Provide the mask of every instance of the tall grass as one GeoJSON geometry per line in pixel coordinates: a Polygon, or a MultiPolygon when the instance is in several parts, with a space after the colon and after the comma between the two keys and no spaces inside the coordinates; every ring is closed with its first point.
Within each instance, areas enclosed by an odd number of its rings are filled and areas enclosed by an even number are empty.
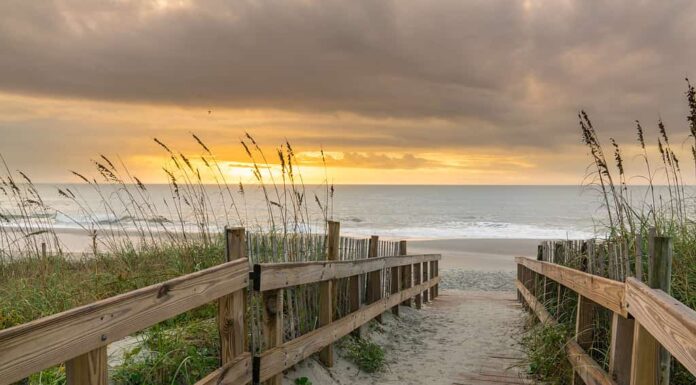
{"type": "MultiPolygon", "coordinates": [[[[250,133],[239,142],[248,157],[248,165],[253,171],[253,183],[234,182],[225,170],[226,166],[199,136],[191,135],[199,149],[197,153],[183,154],[156,137],[153,142],[167,157],[162,169],[168,181],[164,195],[142,182],[120,158],[100,155],[92,160],[93,172],[70,171],[83,186],[57,187],[55,192],[65,204],[53,208],[41,194],[39,187],[23,171],[12,171],[3,157],[0,177],[0,328],[6,328],[224,262],[222,230],[227,226],[245,226],[249,232],[248,247],[251,262],[270,262],[324,259],[325,224],[332,216],[333,187],[326,181],[317,190],[305,187],[297,157],[288,141],[276,148],[273,164],[250,133]],[[74,253],[69,250],[62,231],[54,226],[56,216],[66,217],[89,246],[87,252],[74,253]],[[248,193],[257,188],[263,197],[264,215],[249,215],[248,193]]],[[[210,304],[157,325],[138,335],[141,343],[126,355],[126,359],[111,375],[116,383],[192,383],[218,366],[215,306],[210,304]]],[[[314,290],[306,289],[286,292],[287,318],[292,324],[288,333],[294,336],[312,329],[316,316],[314,290]]],[[[58,384],[65,382],[64,370],[58,367],[32,376],[31,383],[58,384]]],[[[261,300],[251,298],[249,312],[258,313],[261,300]]]]}
{"type": "MultiPolygon", "coordinates": [[[[648,271],[649,240],[651,235],[667,236],[673,238],[674,248],[671,287],[671,296],[696,310],[696,209],[694,205],[693,186],[686,184],[684,176],[685,162],[681,162],[673,146],[673,142],[688,147],[690,157],[696,166],[696,91],[686,78],[687,123],[689,135],[685,139],[674,141],[662,119],[656,119],[653,135],[649,135],[641,122],[635,120],[635,126],[638,163],[643,165],[643,173],[637,176],[627,176],[624,152],[621,145],[613,138],[608,138],[609,146],[601,142],[600,132],[585,111],[580,111],[578,118],[583,142],[588,150],[591,162],[584,183],[591,190],[597,192],[605,214],[599,222],[599,232],[605,234],[601,240],[587,242],[582,248],[581,243],[565,241],[550,242],[542,246],[546,257],[555,263],[586,269],[593,274],[621,281],[630,276],[635,276],[646,282],[648,271]],[[588,255],[594,255],[596,259],[588,264],[588,255]],[[592,247],[590,254],[585,247],[592,247]],[[632,186],[633,179],[639,182],[632,186]]],[[[595,316],[594,337],[589,354],[607,370],[611,320],[610,314],[605,309],[597,309],[595,316]]],[[[559,320],[564,330],[575,330],[576,296],[567,296],[564,290],[551,289],[561,296],[547,298],[546,306],[559,320]]],[[[532,359],[555,345],[556,330],[533,329],[527,347],[532,359]],[[538,344],[539,339],[547,338],[551,342],[538,344]]],[[[696,384],[696,379],[673,358],[671,381],[673,385],[696,384]]],[[[545,380],[561,384],[570,383],[570,373],[539,370],[535,373],[545,380]]]]}

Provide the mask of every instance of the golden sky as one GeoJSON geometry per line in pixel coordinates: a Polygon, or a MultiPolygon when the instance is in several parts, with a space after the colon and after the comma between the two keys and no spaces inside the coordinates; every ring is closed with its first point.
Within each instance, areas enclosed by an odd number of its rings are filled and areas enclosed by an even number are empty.
{"type": "MultiPolygon", "coordinates": [[[[143,180],[163,183],[166,154],[152,139],[156,138],[195,159],[202,152],[190,135],[195,133],[207,143],[232,179],[248,182],[253,179],[241,141],[247,131],[256,138],[272,164],[277,164],[276,149],[288,140],[294,148],[306,182],[413,184],[579,184],[589,162],[577,124],[577,111],[587,109],[605,138],[614,137],[625,147],[629,163],[636,163],[634,119],[641,120],[652,138],[660,116],[674,135],[685,138],[687,133],[684,77],[693,72],[696,4],[686,1],[665,2],[523,1],[283,1],[262,3],[241,1],[127,1],[59,0],[43,2],[8,1],[0,3],[0,153],[13,169],[20,169],[44,182],[74,181],[68,170],[87,171],[101,154],[120,159],[143,180]],[[319,151],[325,152],[325,169],[319,151]]],[[[688,146],[675,151],[688,154],[688,146]]]]}

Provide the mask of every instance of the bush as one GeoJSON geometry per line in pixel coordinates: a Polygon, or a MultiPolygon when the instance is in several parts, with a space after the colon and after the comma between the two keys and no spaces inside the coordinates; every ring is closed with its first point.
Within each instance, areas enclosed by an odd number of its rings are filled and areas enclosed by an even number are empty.
{"type": "Polygon", "coordinates": [[[365,339],[355,338],[349,336],[343,340],[341,346],[346,354],[347,358],[354,362],[360,369],[368,373],[373,373],[379,371],[383,368],[385,363],[383,348],[371,341],[365,339]]]}

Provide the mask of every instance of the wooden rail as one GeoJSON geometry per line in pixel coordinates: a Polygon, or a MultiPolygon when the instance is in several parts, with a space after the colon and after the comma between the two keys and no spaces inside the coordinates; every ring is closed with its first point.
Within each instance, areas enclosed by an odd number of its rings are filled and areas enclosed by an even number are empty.
{"type": "Polygon", "coordinates": [[[516,261],[518,268],[517,286],[519,295],[542,322],[552,324],[557,322],[536,297],[547,293],[536,293],[541,279],[548,278],[577,293],[581,305],[583,299],[591,301],[589,309],[578,305],[576,337],[565,347],[575,372],[585,384],[622,385],[659,385],[662,368],[660,364],[660,346],[665,349],[695,376],[696,374],[696,312],[659,289],[654,289],[633,278],[628,278],[625,283],[611,280],[551,263],[518,257],[516,261]],[[614,312],[610,356],[609,374],[587,354],[582,344],[583,327],[591,328],[591,324],[582,321],[596,304],[614,312]]]}
{"type": "MultiPolygon", "coordinates": [[[[246,257],[207,269],[133,291],[0,331],[0,383],[12,383],[49,367],[65,362],[69,384],[107,384],[106,346],[131,334],[222,297],[246,290],[248,285],[249,265],[246,257]]],[[[251,358],[236,351],[231,356],[240,355],[226,367],[228,372],[236,372],[238,377],[251,379],[251,371],[243,369],[250,367],[251,358]]],[[[239,329],[236,333],[224,332],[230,339],[241,338],[239,329]]],[[[226,234],[239,233],[239,229],[230,229],[226,234]]],[[[229,259],[237,259],[238,255],[229,259]]]]}
{"type": "MultiPolygon", "coordinates": [[[[434,255],[405,255],[373,258],[351,261],[330,261],[266,264],[255,264],[251,274],[254,290],[263,293],[264,297],[282,297],[282,289],[294,286],[313,283],[330,284],[320,289],[320,307],[324,314],[319,328],[297,338],[284,342],[279,339],[274,340],[267,350],[254,358],[254,383],[266,382],[270,384],[279,384],[282,379],[282,372],[315,353],[321,351],[320,358],[326,366],[333,366],[332,353],[325,353],[331,348],[331,344],[371,320],[378,317],[384,312],[436,288],[440,280],[439,276],[427,275],[427,265],[435,266],[430,271],[437,271],[436,267],[442,256],[434,255]],[[396,288],[386,297],[367,295],[368,302],[363,305],[361,291],[349,291],[354,311],[338,320],[332,320],[334,293],[330,292],[331,283],[337,279],[367,275],[367,287],[381,287],[381,277],[384,272],[393,272],[393,268],[418,273],[416,277],[411,274],[392,274],[392,288],[396,288]],[[421,271],[426,272],[423,276],[419,275],[421,271]]],[[[271,311],[267,311],[266,315],[271,323],[278,324],[277,318],[283,315],[282,303],[275,302],[271,311]]]]}
{"type": "Polygon", "coordinates": [[[241,228],[225,229],[225,252],[228,262],[203,270],[0,331],[0,384],[10,384],[58,364],[65,363],[68,385],[107,385],[107,345],[165,320],[210,302],[217,301],[221,366],[199,381],[196,385],[239,385],[264,381],[270,384],[281,384],[283,371],[319,351],[321,360],[329,367],[334,363],[332,343],[399,304],[410,306],[410,298],[417,297],[416,306],[437,295],[439,255],[406,255],[406,242],[399,243],[401,255],[376,257],[378,237],[371,237],[370,258],[352,261],[338,261],[339,223],[330,221],[327,243],[327,261],[254,265],[251,271],[246,253],[245,231],[241,228]],[[283,288],[320,282],[320,328],[289,341],[283,341],[283,288]],[[267,350],[256,355],[249,352],[246,308],[247,292],[250,288],[264,297],[264,323],[261,332],[267,350]],[[350,314],[334,321],[335,280],[349,278],[350,314]],[[382,276],[391,269],[398,270],[391,295],[383,297],[382,276]],[[361,289],[363,282],[372,292],[366,296],[361,289]]]}

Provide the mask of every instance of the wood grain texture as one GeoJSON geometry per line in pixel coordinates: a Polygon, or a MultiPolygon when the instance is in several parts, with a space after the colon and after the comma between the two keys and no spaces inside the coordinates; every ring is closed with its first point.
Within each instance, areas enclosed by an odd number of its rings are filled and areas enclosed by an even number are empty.
{"type": "Polygon", "coordinates": [[[196,383],[195,385],[244,385],[250,383],[252,380],[252,357],[249,352],[245,352],[235,357],[229,362],[211,373],[196,383]]]}
{"type": "Polygon", "coordinates": [[[611,339],[609,357],[609,372],[613,377],[618,385],[629,385],[631,373],[631,359],[633,342],[634,326],[634,319],[624,318],[616,314],[612,314],[612,320],[611,339]]]}
{"type": "MultiPolygon", "coordinates": [[[[218,327],[220,339],[220,349],[221,365],[225,365],[246,350],[247,342],[246,324],[244,318],[246,303],[247,291],[243,289],[224,296],[218,299],[218,327]]],[[[246,259],[245,234],[244,228],[225,228],[225,253],[227,262],[233,261],[241,259],[246,259]]]]}
{"type": "Polygon", "coordinates": [[[428,254],[422,255],[378,257],[365,259],[344,261],[325,261],[305,262],[271,263],[258,264],[256,268],[260,273],[260,291],[274,290],[280,288],[285,288],[299,285],[349,277],[362,274],[378,272],[384,269],[438,260],[442,258],[439,254],[428,254]]]}
{"type": "Polygon", "coordinates": [[[633,315],[638,323],[648,332],[684,366],[693,374],[696,375],[696,312],[660,290],[653,289],[633,278],[628,278],[626,284],[626,300],[629,312],[633,315]]]}
{"type": "Polygon", "coordinates": [[[234,262],[230,262],[154,285],[113,297],[0,331],[0,377],[4,382],[11,383],[29,375],[106,345],[152,325],[246,287],[248,282],[248,264],[245,259],[234,262]]]}
{"type": "MultiPolygon", "coordinates": [[[[566,352],[569,360],[575,372],[586,385],[617,385],[609,374],[604,371],[601,366],[594,361],[582,348],[576,341],[571,339],[566,343],[566,352]]],[[[532,294],[519,279],[516,283],[519,292],[527,303],[532,312],[534,312],[539,320],[543,323],[556,326],[557,322],[539,301],[532,294]]]]}
{"type": "Polygon", "coordinates": [[[74,358],[66,362],[66,375],[67,385],[108,385],[107,347],[103,346],[74,358]]]}
{"type": "MultiPolygon", "coordinates": [[[[267,349],[273,348],[283,344],[284,328],[283,289],[263,293],[264,312],[263,323],[263,336],[265,340],[265,345],[267,349]]],[[[281,385],[283,377],[281,373],[268,379],[265,385],[281,385]]],[[[330,281],[325,284],[330,285],[330,281]]]]}
{"type": "Polygon", "coordinates": [[[644,328],[638,322],[634,322],[633,342],[631,360],[631,372],[630,385],[658,385],[660,372],[659,367],[659,358],[660,346],[656,339],[644,328]]]}
{"type": "Polygon", "coordinates": [[[318,351],[327,345],[336,341],[388,309],[419,292],[426,290],[439,282],[439,276],[429,281],[400,292],[387,298],[383,298],[356,311],[334,322],[330,325],[317,329],[300,337],[287,342],[280,346],[266,351],[260,355],[260,366],[259,373],[260,381],[264,381],[289,368],[318,351]]]}
{"type": "Polygon", "coordinates": [[[624,284],[620,282],[586,273],[570,268],[547,262],[533,260],[528,258],[520,257],[515,257],[516,262],[537,273],[547,277],[553,280],[600,305],[624,317],[628,317],[624,302],[624,284]]]}

